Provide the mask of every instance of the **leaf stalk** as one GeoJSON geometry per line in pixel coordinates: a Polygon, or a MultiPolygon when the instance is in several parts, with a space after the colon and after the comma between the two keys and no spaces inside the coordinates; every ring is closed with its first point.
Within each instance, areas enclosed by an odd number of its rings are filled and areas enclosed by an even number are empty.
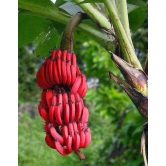
{"type": "Polygon", "coordinates": [[[139,61],[131,44],[127,36],[124,28],[120,20],[112,2],[113,1],[107,0],[103,0],[105,5],[107,9],[111,20],[115,29],[122,51],[124,58],[127,62],[133,65],[134,67],[142,70],[142,67],[139,61]]]}

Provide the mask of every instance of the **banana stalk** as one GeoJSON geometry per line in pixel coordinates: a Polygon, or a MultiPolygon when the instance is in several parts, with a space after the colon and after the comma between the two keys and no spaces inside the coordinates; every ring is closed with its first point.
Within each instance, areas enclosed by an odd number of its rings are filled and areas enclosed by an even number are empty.
{"type": "Polygon", "coordinates": [[[67,50],[69,52],[73,52],[73,45],[74,41],[73,32],[75,27],[82,21],[83,17],[87,16],[86,15],[80,12],[77,13],[71,18],[67,24],[65,29],[63,35],[60,48],[62,50],[67,50]]]}

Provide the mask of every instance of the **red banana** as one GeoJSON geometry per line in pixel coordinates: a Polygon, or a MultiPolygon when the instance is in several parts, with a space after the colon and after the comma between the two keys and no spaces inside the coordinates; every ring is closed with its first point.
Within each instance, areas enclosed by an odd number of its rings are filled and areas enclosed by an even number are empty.
{"type": "Polygon", "coordinates": [[[67,62],[63,61],[61,63],[61,67],[62,71],[61,69],[62,77],[62,84],[64,84],[65,85],[67,81],[67,76],[66,67],[67,69],[66,63],[67,62]]]}
{"type": "Polygon", "coordinates": [[[43,89],[47,89],[51,87],[49,83],[46,81],[45,74],[45,68],[44,64],[43,64],[38,71],[36,75],[37,81],[38,82],[36,82],[39,87],[43,89]]]}
{"type": "Polygon", "coordinates": [[[75,66],[77,65],[76,60],[76,56],[73,52],[72,54],[71,59],[71,64],[75,66]]]}
{"type": "Polygon", "coordinates": [[[53,61],[49,59],[50,63],[49,61],[49,74],[50,80],[52,85],[56,84],[55,79],[54,81],[53,70],[54,61],[53,61]]]}
{"type": "Polygon", "coordinates": [[[62,56],[61,57],[62,61],[66,61],[68,51],[67,53],[67,50],[63,50],[62,52],[62,56]]]}
{"type": "Polygon", "coordinates": [[[70,68],[71,64],[71,53],[68,52],[66,56],[66,73],[67,79],[66,84],[70,86],[71,82],[71,66],[70,68]]]}
{"type": "Polygon", "coordinates": [[[61,55],[62,57],[61,53],[62,54],[61,50],[58,50],[57,53],[57,67],[58,75],[60,82],[61,83],[62,83],[62,79],[61,66],[61,55]]]}
{"type": "Polygon", "coordinates": [[[54,144],[55,144],[56,149],[59,153],[63,155],[67,155],[71,153],[72,152],[70,152],[66,149],[63,147],[62,146],[59,142],[60,141],[55,140],[54,144]]]}
{"type": "Polygon", "coordinates": [[[78,91],[79,87],[81,84],[81,76],[77,76],[75,81],[71,89],[71,92],[74,94],[78,91]]]}
{"type": "Polygon", "coordinates": [[[64,93],[62,94],[63,106],[67,104],[66,103],[68,104],[68,97],[67,93],[64,93]]]}
{"type": "Polygon", "coordinates": [[[77,151],[79,149],[80,145],[80,134],[79,136],[78,132],[75,132],[74,142],[73,149],[75,151],[77,151]]]}
{"type": "Polygon", "coordinates": [[[72,122],[73,124],[74,133],[78,132],[77,123],[76,122],[72,122]]]}
{"type": "Polygon", "coordinates": [[[46,82],[48,83],[50,89],[52,86],[52,85],[49,78],[49,74],[48,61],[48,57],[45,61],[44,65],[43,63],[44,69],[44,73],[43,73],[45,77],[46,82]],[[48,73],[47,71],[48,68],[48,73]],[[48,75],[47,76],[47,74],[48,74],[48,75]]]}
{"type": "Polygon", "coordinates": [[[46,144],[50,147],[54,149],[55,149],[55,146],[54,141],[50,136],[50,134],[46,134],[45,139],[46,144]]]}
{"type": "Polygon", "coordinates": [[[63,104],[62,97],[62,93],[58,93],[57,98],[57,105],[59,105],[60,109],[61,117],[62,115],[62,110],[63,104]]]}
{"type": "MultiPolygon", "coordinates": [[[[83,98],[82,94],[86,86],[88,85],[86,81],[86,76],[83,74],[81,74],[81,83],[78,89],[78,94],[83,98]]],[[[86,89],[87,89],[87,88],[86,87],[86,89]]]]}
{"type": "Polygon", "coordinates": [[[80,148],[82,148],[84,146],[85,142],[85,132],[82,130],[80,134],[80,148]]]}
{"type": "Polygon", "coordinates": [[[55,59],[53,62],[53,76],[55,84],[59,85],[60,84],[60,80],[58,74],[58,72],[57,63],[55,59]]]}
{"type": "Polygon", "coordinates": [[[46,100],[46,91],[43,91],[41,95],[41,103],[42,107],[44,107],[47,112],[49,112],[49,108],[46,100]]]}
{"type": "Polygon", "coordinates": [[[55,105],[51,105],[49,112],[49,118],[52,123],[54,123],[55,113],[55,105]]]}
{"type": "Polygon", "coordinates": [[[82,112],[83,107],[81,102],[80,100],[77,104],[76,102],[76,111],[75,120],[78,121],[80,120],[82,112]]]}
{"type": "Polygon", "coordinates": [[[79,95],[83,98],[85,96],[88,88],[88,84],[89,83],[85,82],[84,88],[82,93],[79,95]]]}
{"type": "MultiPolygon", "coordinates": [[[[70,63],[66,63],[66,75],[67,79],[66,80],[66,84],[69,86],[71,83],[71,67],[70,63]]],[[[73,77],[73,79],[74,79],[74,78],[73,77]]]]}
{"type": "Polygon", "coordinates": [[[71,85],[73,85],[75,83],[76,79],[76,67],[74,65],[70,65],[71,73],[71,85]]]}
{"type": "Polygon", "coordinates": [[[91,141],[91,137],[90,128],[87,128],[85,131],[85,142],[83,146],[83,148],[87,147],[90,143],[91,141]]]}
{"type": "Polygon", "coordinates": [[[55,95],[52,97],[51,106],[55,106],[57,102],[57,97],[55,95]]]}
{"type": "Polygon", "coordinates": [[[72,53],[68,52],[67,53],[66,58],[66,62],[70,64],[71,64],[71,59],[72,53]]]}
{"type": "Polygon", "coordinates": [[[71,135],[73,139],[74,135],[73,123],[72,125],[72,123],[68,123],[67,127],[68,125],[68,131],[69,135],[71,135]]]}
{"type": "Polygon", "coordinates": [[[52,52],[50,58],[53,62],[54,61],[56,57],[56,54],[57,50],[56,49],[52,50],[52,52]]]}
{"type": "Polygon", "coordinates": [[[50,62],[51,62],[49,58],[48,57],[45,61],[44,66],[45,64],[45,76],[48,83],[52,86],[52,85],[55,83],[51,81],[50,74],[52,71],[50,71],[50,62]]]}
{"type": "Polygon", "coordinates": [[[56,122],[60,125],[62,125],[63,124],[61,116],[60,108],[61,107],[56,105],[55,108],[55,114],[56,122]]]}
{"type": "Polygon", "coordinates": [[[83,125],[80,121],[79,123],[78,121],[77,126],[79,133],[80,134],[83,129],[83,125]]]}
{"type": "Polygon", "coordinates": [[[89,115],[89,111],[88,111],[87,107],[84,107],[82,111],[81,122],[84,123],[88,122],[89,115]]]}
{"type": "Polygon", "coordinates": [[[47,90],[46,93],[46,99],[49,109],[51,106],[53,94],[52,90],[47,90]]]}
{"type": "Polygon", "coordinates": [[[62,135],[65,141],[66,140],[67,140],[69,133],[68,134],[68,129],[67,125],[63,125],[62,128],[62,135]]]}
{"type": "Polygon", "coordinates": [[[72,102],[70,103],[75,103],[75,97],[73,93],[69,93],[68,96],[69,103],[72,102]]]}
{"type": "Polygon", "coordinates": [[[72,136],[70,135],[69,134],[66,142],[66,146],[69,152],[72,152],[72,136]]]}
{"type": "Polygon", "coordinates": [[[84,89],[84,85],[86,81],[86,78],[84,74],[81,74],[81,83],[78,89],[79,96],[83,91],[84,89]]]}
{"type": "Polygon", "coordinates": [[[61,67],[62,78],[62,82],[65,86],[67,79],[66,66],[66,62],[67,50],[65,50],[62,52],[62,56],[61,67]]]}
{"type": "Polygon", "coordinates": [[[44,108],[41,108],[39,111],[40,116],[46,121],[48,121],[48,119],[49,121],[48,114],[44,108]]]}
{"type": "Polygon", "coordinates": [[[75,119],[75,99],[74,94],[70,93],[69,96],[69,101],[70,115],[70,122],[73,122],[75,119]]]}
{"type": "Polygon", "coordinates": [[[64,104],[64,117],[63,115],[65,124],[68,124],[70,119],[69,117],[70,115],[70,114],[69,110],[70,112],[69,108],[70,110],[69,105],[67,102],[65,106],[64,104]]]}
{"type": "Polygon", "coordinates": [[[82,114],[83,104],[82,106],[82,101],[80,100],[82,100],[77,92],[75,95],[75,109],[76,107],[75,120],[78,121],[79,120],[82,114]]]}
{"type": "Polygon", "coordinates": [[[48,127],[49,132],[51,136],[55,139],[56,139],[62,144],[64,144],[64,138],[60,135],[59,134],[53,126],[54,125],[49,124],[48,127]]]}

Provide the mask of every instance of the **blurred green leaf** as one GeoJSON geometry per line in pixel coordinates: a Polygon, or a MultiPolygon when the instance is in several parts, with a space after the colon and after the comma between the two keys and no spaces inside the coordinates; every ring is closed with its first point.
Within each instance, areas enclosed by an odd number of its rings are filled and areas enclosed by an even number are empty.
{"type": "Polygon", "coordinates": [[[53,26],[54,26],[57,31],[58,31],[59,35],[61,35],[64,30],[66,26],[66,25],[63,24],[59,22],[53,21],[51,21],[53,26]]]}
{"type": "Polygon", "coordinates": [[[135,32],[141,27],[147,16],[147,12],[146,12],[140,7],[134,7],[132,11],[131,9],[131,11],[128,16],[129,16],[129,21],[131,30],[134,32],[135,32]]]}
{"type": "Polygon", "coordinates": [[[40,57],[46,57],[50,55],[49,51],[50,51],[55,48],[58,44],[59,40],[58,40],[60,36],[55,28],[51,27],[49,27],[49,28],[41,33],[35,41],[36,45],[37,45],[34,51],[35,56],[36,55],[40,55],[40,57]]]}
{"type": "Polygon", "coordinates": [[[49,21],[46,19],[42,17],[29,15],[19,13],[18,16],[18,35],[19,33],[18,40],[18,46],[19,48],[23,47],[23,46],[33,42],[36,37],[44,30],[50,25],[50,21],[49,21]]]}

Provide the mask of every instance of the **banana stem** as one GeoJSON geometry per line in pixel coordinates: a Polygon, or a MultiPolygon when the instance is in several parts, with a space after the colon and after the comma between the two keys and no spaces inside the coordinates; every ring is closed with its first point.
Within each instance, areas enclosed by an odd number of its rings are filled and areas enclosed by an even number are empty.
{"type": "Polygon", "coordinates": [[[85,158],[84,154],[79,150],[73,152],[78,156],[80,160],[84,160],[85,158]]]}
{"type": "Polygon", "coordinates": [[[111,20],[113,24],[117,35],[119,40],[123,55],[125,60],[129,63],[133,65],[134,67],[142,70],[142,67],[139,61],[131,44],[127,36],[123,26],[120,20],[116,11],[116,9],[113,4],[112,1],[108,0],[103,0],[104,3],[107,9],[111,20]]]}
{"type": "Polygon", "coordinates": [[[115,5],[117,5],[115,1],[117,0],[112,0],[112,4],[116,11],[117,13],[118,11],[117,10],[117,6],[115,5]]]}
{"type": "Polygon", "coordinates": [[[64,31],[60,47],[61,50],[67,50],[69,52],[73,52],[73,45],[74,41],[73,32],[75,27],[80,23],[83,18],[83,13],[79,12],[77,13],[71,18],[67,24],[67,25],[64,31]]]}
{"type": "Polygon", "coordinates": [[[128,13],[127,9],[127,5],[126,0],[116,0],[116,5],[119,18],[123,26],[127,36],[133,48],[134,48],[131,37],[129,25],[128,13]]]}
{"type": "Polygon", "coordinates": [[[89,3],[80,3],[84,1],[82,0],[75,0],[75,2],[77,2],[80,7],[85,11],[86,14],[87,12],[87,15],[101,27],[106,30],[110,30],[111,29],[111,25],[108,19],[103,13],[94,7],[89,3]]]}

